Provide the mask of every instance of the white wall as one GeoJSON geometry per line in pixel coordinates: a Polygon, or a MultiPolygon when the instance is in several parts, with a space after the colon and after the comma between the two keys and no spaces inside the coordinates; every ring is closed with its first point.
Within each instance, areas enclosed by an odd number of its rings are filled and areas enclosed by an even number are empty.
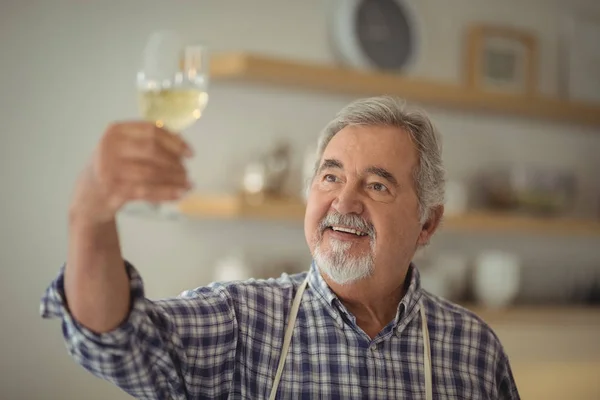
{"type": "MultiPolygon", "coordinates": [[[[0,6],[0,150],[2,202],[0,232],[0,397],[4,399],[84,399],[128,398],[109,385],[92,378],[65,355],[58,322],[42,321],[38,316],[38,300],[66,256],[66,211],[75,177],[109,121],[136,117],[134,78],[140,51],[149,32],[161,27],[175,27],[194,34],[216,50],[242,49],[323,62],[333,61],[326,38],[326,2],[317,0],[290,1],[272,0],[123,1],[3,0],[0,6]]],[[[314,140],[318,131],[349,98],[259,87],[240,87],[214,84],[205,118],[194,128],[192,142],[198,153],[193,165],[198,187],[214,191],[234,188],[234,169],[277,134],[291,138],[299,151],[314,140]]],[[[150,296],[167,296],[210,280],[211,263],[233,246],[246,245],[256,254],[295,255],[307,259],[300,226],[203,222],[163,222],[123,217],[121,228],[125,254],[141,269],[150,296]],[[218,236],[227,233],[227,241],[218,236]]],[[[446,159],[451,176],[466,176],[485,161],[499,160],[547,162],[576,169],[587,188],[598,187],[600,136],[597,129],[502,117],[474,116],[442,110],[431,110],[446,139],[446,159]],[[491,155],[478,152],[489,145],[495,150],[491,155]]],[[[460,24],[476,19],[500,21],[530,27],[542,37],[541,86],[545,93],[556,92],[556,37],[558,16],[568,1],[423,0],[416,2],[426,24],[426,45],[416,73],[453,82],[460,77],[460,24]]],[[[524,241],[520,238],[456,236],[439,238],[439,245],[473,251],[489,244],[518,250],[533,262],[568,268],[600,262],[597,239],[540,239],[524,241]]],[[[580,210],[590,211],[597,202],[586,196],[580,201],[580,210]]],[[[580,1],[573,4],[600,11],[595,0],[580,1]]]]}

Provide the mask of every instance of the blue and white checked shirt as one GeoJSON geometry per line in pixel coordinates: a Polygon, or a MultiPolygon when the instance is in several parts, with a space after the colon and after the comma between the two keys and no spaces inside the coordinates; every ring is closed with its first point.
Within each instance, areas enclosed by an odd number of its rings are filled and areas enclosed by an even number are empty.
{"type": "Polygon", "coordinates": [[[420,287],[418,270],[411,266],[407,293],[399,305],[396,317],[372,340],[358,327],[355,320],[325,283],[314,263],[308,272],[271,279],[213,284],[185,292],[177,298],[154,301],[145,298],[142,280],[135,267],[126,262],[131,282],[132,306],[128,319],[111,333],[96,334],[79,325],[69,313],[65,301],[62,271],[46,291],[41,306],[42,317],[61,317],[67,349],[77,362],[96,376],[112,382],[137,399],[267,399],[276,373],[290,308],[297,289],[309,273],[309,284],[303,296],[278,392],[278,399],[425,399],[425,384],[422,334],[419,305],[425,305],[431,344],[433,399],[519,399],[509,362],[497,337],[483,321],[469,311],[429,294],[420,287]]]}

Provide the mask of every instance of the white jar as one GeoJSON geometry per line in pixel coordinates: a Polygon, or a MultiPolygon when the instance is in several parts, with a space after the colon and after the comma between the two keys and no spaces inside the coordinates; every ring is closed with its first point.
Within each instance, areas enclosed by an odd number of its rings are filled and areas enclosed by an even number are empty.
{"type": "Polygon", "coordinates": [[[314,168],[317,161],[317,153],[316,155],[317,147],[315,146],[309,146],[305,149],[302,168],[302,196],[305,201],[307,200],[308,194],[309,185],[314,173],[314,168]]]}
{"type": "Polygon", "coordinates": [[[476,258],[474,267],[473,288],[476,300],[483,305],[492,308],[500,308],[508,306],[515,299],[519,292],[521,279],[520,260],[516,255],[506,252],[489,250],[482,253],[476,258]]]}
{"type": "Polygon", "coordinates": [[[468,194],[466,185],[459,181],[455,181],[451,180],[446,183],[446,202],[444,208],[444,214],[448,216],[460,215],[466,212],[468,208],[468,194]]]}
{"type": "Polygon", "coordinates": [[[246,260],[242,250],[237,249],[230,254],[218,260],[214,268],[213,280],[217,282],[222,282],[241,281],[249,279],[252,277],[252,271],[246,260]]]}

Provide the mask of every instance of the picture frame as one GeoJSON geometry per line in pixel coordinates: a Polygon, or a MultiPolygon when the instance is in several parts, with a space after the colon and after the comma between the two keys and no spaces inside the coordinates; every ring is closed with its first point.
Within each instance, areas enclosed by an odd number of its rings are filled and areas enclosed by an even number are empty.
{"type": "Polygon", "coordinates": [[[469,27],[467,31],[466,68],[466,83],[469,88],[477,91],[496,92],[523,95],[535,95],[538,90],[538,41],[535,35],[528,31],[510,27],[481,24],[474,24],[469,27]]]}
{"type": "Polygon", "coordinates": [[[600,104],[600,45],[600,15],[588,14],[573,14],[564,16],[560,22],[560,36],[558,57],[559,73],[559,93],[561,97],[570,101],[595,104],[600,104]]]}

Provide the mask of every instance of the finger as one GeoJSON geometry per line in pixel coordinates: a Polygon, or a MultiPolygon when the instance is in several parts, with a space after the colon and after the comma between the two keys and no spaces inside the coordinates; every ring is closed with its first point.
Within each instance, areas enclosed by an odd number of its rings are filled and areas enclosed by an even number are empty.
{"type": "Polygon", "coordinates": [[[187,172],[183,169],[179,170],[161,167],[154,164],[141,162],[130,162],[122,165],[119,175],[119,184],[131,184],[170,185],[177,186],[181,188],[189,188],[190,184],[188,180],[187,172]]]}
{"type": "Polygon", "coordinates": [[[165,149],[172,154],[178,157],[190,157],[194,155],[191,148],[183,139],[180,135],[174,134],[165,130],[160,128],[156,128],[156,138],[161,146],[161,147],[165,149]]]}
{"type": "Polygon", "coordinates": [[[127,162],[132,161],[138,161],[156,165],[173,171],[185,172],[185,168],[181,161],[180,157],[174,155],[166,150],[155,141],[140,141],[138,138],[133,140],[127,140],[122,143],[119,150],[119,157],[127,162]]]}
{"type": "Polygon", "coordinates": [[[139,141],[151,149],[158,145],[177,157],[191,157],[193,154],[191,147],[183,139],[180,135],[175,134],[148,122],[134,122],[121,126],[121,129],[125,129],[126,137],[139,141]]]}
{"type": "Polygon", "coordinates": [[[134,122],[116,123],[109,127],[108,132],[112,135],[120,136],[118,137],[124,136],[135,139],[147,139],[151,138],[154,134],[155,129],[157,129],[156,125],[150,122],[140,121],[134,122]]]}

